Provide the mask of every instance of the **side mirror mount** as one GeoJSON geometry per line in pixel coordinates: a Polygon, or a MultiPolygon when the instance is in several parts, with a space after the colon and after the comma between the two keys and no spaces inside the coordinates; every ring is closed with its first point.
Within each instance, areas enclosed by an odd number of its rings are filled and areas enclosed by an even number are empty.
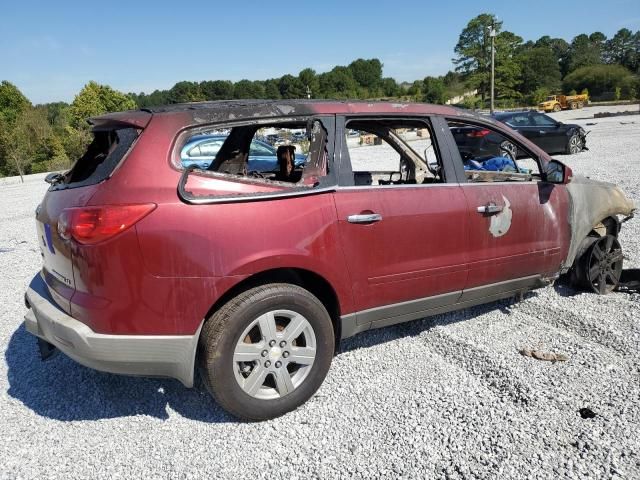
{"type": "Polygon", "coordinates": [[[552,159],[547,165],[545,171],[545,178],[547,182],[557,184],[569,184],[573,176],[571,168],[565,165],[558,160],[552,159]]]}

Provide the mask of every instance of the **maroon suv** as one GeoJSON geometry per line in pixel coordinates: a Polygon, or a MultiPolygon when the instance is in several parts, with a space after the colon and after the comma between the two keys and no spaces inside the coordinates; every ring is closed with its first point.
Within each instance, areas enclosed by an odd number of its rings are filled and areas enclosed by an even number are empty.
{"type": "Polygon", "coordinates": [[[633,214],[634,204],[615,186],[572,176],[571,170],[501,123],[449,107],[418,104],[294,101],[238,101],[189,104],[104,115],[90,120],[95,137],[85,153],[68,172],[46,177],[51,185],[35,215],[44,266],[28,288],[26,328],[39,338],[42,353],[56,347],[83,365],[113,373],[173,377],[191,388],[197,365],[214,398],[233,415],[252,420],[272,418],[300,406],[320,387],[340,340],[360,332],[517,295],[549,283],[567,271],[581,286],[603,295],[616,287],[622,267],[622,253],[617,238],[621,223],[633,214]]]}

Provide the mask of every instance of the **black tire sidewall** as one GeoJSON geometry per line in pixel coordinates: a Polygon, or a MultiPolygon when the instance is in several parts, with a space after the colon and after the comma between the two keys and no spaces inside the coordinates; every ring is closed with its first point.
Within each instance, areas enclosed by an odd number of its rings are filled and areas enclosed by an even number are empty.
{"type": "Polygon", "coordinates": [[[262,420],[276,417],[295,409],[309,399],[321,385],[329,369],[335,348],[335,339],[330,317],[322,304],[309,292],[299,287],[280,285],[273,284],[264,288],[259,287],[247,292],[246,301],[242,302],[228,314],[224,328],[214,347],[216,353],[204,359],[203,370],[214,398],[227,410],[238,417],[249,420],[262,420]],[[317,351],[315,360],[308,375],[300,386],[282,398],[274,399],[257,399],[244,392],[238,383],[233,372],[233,353],[240,336],[251,322],[266,312],[279,309],[291,310],[301,314],[308,320],[314,331],[317,351]]]}

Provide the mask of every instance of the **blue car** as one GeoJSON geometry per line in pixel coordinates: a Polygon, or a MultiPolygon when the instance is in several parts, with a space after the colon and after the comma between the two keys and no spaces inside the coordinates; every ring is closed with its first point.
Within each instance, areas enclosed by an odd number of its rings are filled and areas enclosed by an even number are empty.
{"type": "MultiPolygon", "coordinates": [[[[201,169],[207,169],[215,159],[217,153],[225,141],[228,136],[222,135],[196,135],[189,140],[181,150],[181,162],[184,167],[189,167],[194,165],[201,169]]],[[[276,149],[267,143],[259,140],[254,139],[251,143],[248,161],[248,171],[263,172],[273,172],[278,170],[276,149]]],[[[306,160],[306,155],[295,153],[295,167],[303,166],[306,160]]]]}

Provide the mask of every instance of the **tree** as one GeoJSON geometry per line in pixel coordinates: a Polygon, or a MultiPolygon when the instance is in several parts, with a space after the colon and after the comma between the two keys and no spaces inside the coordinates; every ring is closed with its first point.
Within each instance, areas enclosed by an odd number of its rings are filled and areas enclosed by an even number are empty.
{"type": "Polygon", "coordinates": [[[446,100],[446,96],[445,92],[446,88],[443,79],[440,77],[434,77],[428,76],[423,79],[422,94],[423,92],[423,101],[428,103],[439,104],[444,104],[446,100]]]}
{"type": "Polygon", "coordinates": [[[456,45],[455,50],[457,57],[453,60],[456,65],[456,71],[462,73],[465,80],[469,87],[478,89],[483,101],[488,94],[490,85],[491,65],[491,40],[489,36],[489,27],[493,27],[496,33],[495,42],[495,88],[498,96],[511,96],[517,93],[515,89],[519,80],[520,72],[519,66],[515,58],[517,49],[522,42],[522,38],[508,31],[501,32],[502,24],[493,14],[483,13],[471,20],[463,30],[456,45]]]}
{"type": "Polygon", "coordinates": [[[606,42],[604,49],[604,60],[610,64],[619,64],[639,74],[640,62],[640,30],[634,34],[628,29],[624,28],[618,31],[611,39],[606,42]]]}
{"type": "Polygon", "coordinates": [[[488,28],[492,26],[498,33],[502,27],[502,23],[492,14],[483,13],[472,19],[462,31],[454,50],[457,56],[453,61],[456,66],[456,71],[461,73],[469,87],[478,89],[484,102],[489,90],[491,53],[491,42],[488,33],[488,28]]]}
{"type": "Polygon", "coordinates": [[[594,65],[580,68],[566,76],[563,81],[565,91],[575,90],[580,91],[587,88],[593,97],[609,92],[614,92],[617,87],[621,88],[621,92],[624,92],[625,96],[630,96],[630,91],[634,86],[635,80],[633,74],[623,66],[619,65],[594,65]]]}
{"type": "Polygon", "coordinates": [[[559,63],[551,47],[547,46],[535,47],[523,49],[518,56],[517,60],[521,67],[521,79],[518,91],[524,95],[531,95],[535,90],[543,89],[550,91],[557,90],[561,84],[561,75],[559,63]]]}
{"type": "Polygon", "coordinates": [[[0,117],[1,115],[10,127],[15,122],[16,118],[31,106],[31,104],[28,99],[24,96],[16,86],[7,81],[2,81],[0,84],[0,117]]]}
{"type": "Polygon", "coordinates": [[[71,125],[75,128],[84,127],[87,118],[100,115],[104,113],[135,109],[136,105],[135,101],[127,95],[117,91],[108,86],[101,85],[91,80],[76,96],[70,107],[71,125]]]}
{"type": "Polygon", "coordinates": [[[233,93],[234,87],[232,81],[220,80],[216,80],[214,81],[204,81],[199,84],[200,91],[205,100],[226,100],[233,99],[233,93]]]}
{"type": "Polygon", "coordinates": [[[600,64],[602,61],[604,42],[606,38],[601,32],[596,32],[589,36],[582,34],[576,36],[572,41],[567,54],[567,62],[568,66],[567,71],[570,73],[582,67],[600,64]]]}
{"type": "Polygon", "coordinates": [[[324,73],[319,76],[320,90],[322,95],[326,98],[336,98],[340,99],[357,98],[358,85],[356,81],[353,77],[352,71],[348,67],[340,66],[335,67],[329,72],[324,73]]]}
{"type": "Polygon", "coordinates": [[[320,87],[318,77],[314,69],[308,68],[304,68],[298,75],[299,79],[305,88],[305,95],[307,92],[307,87],[311,92],[311,96],[317,96],[320,92],[319,93],[320,87]]]}
{"type": "Polygon", "coordinates": [[[306,97],[306,90],[304,85],[300,79],[291,75],[287,74],[280,78],[278,87],[281,97],[287,99],[297,99],[306,97]]]}
{"type": "Polygon", "coordinates": [[[386,77],[381,80],[381,89],[384,96],[389,97],[394,97],[400,95],[400,89],[395,79],[390,77],[386,77]]]}
{"type": "Polygon", "coordinates": [[[8,161],[4,166],[5,172],[10,175],[16,173],[20,175],[22,181],[24,181],[23,176],[29,172],[31,164],[34,158],[45,145],[46,140],[53,133],[49,124],[48,124],[44,110],[31,107],[24,110],[14,119],[13,127],[4,131],[0,140],[2,147],[3,155],[8,161]]]}
{"type": "Polygon", "coordinates": [[[169,103],[182,103],[203,101],[207,99],[200,89],[200,85],[196,82],[182,81],[175,84],[169,91],[169,103]]]}
{"type": "Polygon", "coordinates": [[[234,97],[237,99],[250,99],[252,98],[257,99],[265,97],[265,89],[264,85],[260,82],[252,81],[245,79],[238,81],[234,86],[234,97]]]}
{"type": "Polygon", "coordinates": [[[382,63],[376,58],[367,60],[359,59],[352,62],[348,67],[351,71],[354,79],[360,86],[365,88],[370,91],[375,91],[379,86],[382,79],[382,63]]]}

